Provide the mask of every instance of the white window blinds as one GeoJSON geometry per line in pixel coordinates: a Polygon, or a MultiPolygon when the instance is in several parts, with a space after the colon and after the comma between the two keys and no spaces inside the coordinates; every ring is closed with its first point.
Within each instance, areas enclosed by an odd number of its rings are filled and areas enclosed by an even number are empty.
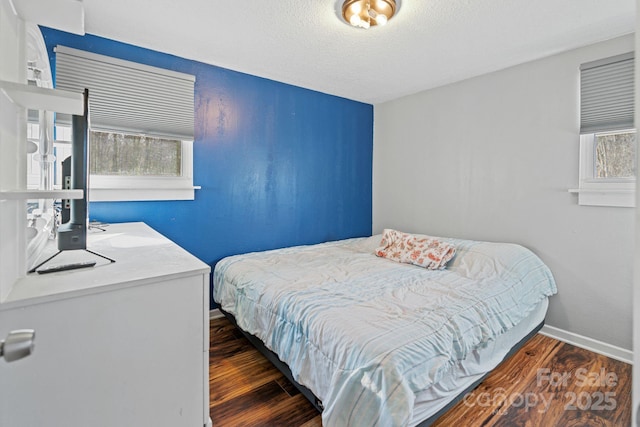
{"type": "Polygon", "coordinates": [[[170,136],[182,139],[192,140],[194,133],[194,89],[195,77],[191,75],[131,62],[62,46],[56,46],[56,88],[79,92],[89,88],[91,123],[92,128],[115,131],[121,131],[160,136],[170,136]]]}
{"type": "Polygon", "coordinates": [[[628,53],[584,64],[580,67],[581,77],[580,91],[581,125],[580,130],[581,134],[586,134],[598,132],[634,128],[634,53],[628,53]]]}

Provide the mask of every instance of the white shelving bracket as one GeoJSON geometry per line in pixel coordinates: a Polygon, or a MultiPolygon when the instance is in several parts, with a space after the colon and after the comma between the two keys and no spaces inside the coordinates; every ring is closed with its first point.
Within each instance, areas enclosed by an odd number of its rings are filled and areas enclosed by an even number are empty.
{"type": "Polygon", "coordinates": [[[45,110],[60,113],[80,115],[84,114],[83,98],[83,94],[57,89],[44,88],[25,84],[0,80],[0,90],[4,95],[14,103],[22,107],[37,110],[45,110]]]}
{"type": "Polygon", "coordinates": [[[0,200],[23,200],[46,199],[82,199],[84,194],[83,190],[72,189],[74,190],[6,190],[0,191],[0,200]]]}

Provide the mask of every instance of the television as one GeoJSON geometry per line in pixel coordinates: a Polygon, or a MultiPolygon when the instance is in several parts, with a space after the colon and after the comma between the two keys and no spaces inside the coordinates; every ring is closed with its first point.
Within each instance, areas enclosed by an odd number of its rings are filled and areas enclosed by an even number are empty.
{"type": "Polygon", "coordinates": [[[89,146],[89,90],[84,89],[84,115],[72,115],[72,142],[70,184],[70,189],[83,190],[83,197],[79,199],[73,199],[69,201],[69,221],[60,225],[57,230],[57,245],[59,251],[87,249],[88,212],[89,190],[88,156],[89,146]]]}

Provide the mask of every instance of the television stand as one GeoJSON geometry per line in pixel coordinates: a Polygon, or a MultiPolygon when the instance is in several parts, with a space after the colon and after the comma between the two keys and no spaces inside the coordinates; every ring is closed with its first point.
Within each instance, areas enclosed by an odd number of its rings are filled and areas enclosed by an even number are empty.
{"type": "MultiPolygon", "coordinates": [[[[96,262],[94,261],[87,261],[67,264],[51,267],[44,269],[39,268],[46,264],[64,251],[60,250],[54,254],[45,260],[28,271],[28,273],[32,273],[36,272],[40,274],[43,274],[69,270],[82,268],[86,268],[95,266],[96,262]]],[[[85,248],[80,250],[82,250],[89,253],[109,261],[113,263],[117,262],[113,259],[95,252],[85,248]]]]}

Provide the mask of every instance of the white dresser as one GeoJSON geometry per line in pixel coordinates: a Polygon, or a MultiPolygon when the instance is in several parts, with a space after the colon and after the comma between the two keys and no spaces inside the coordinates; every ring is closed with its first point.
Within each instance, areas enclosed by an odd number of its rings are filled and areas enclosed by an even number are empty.
{"type": "Polygon", "coordinates": [[[90,260],[98,261],[95,267],[41,275],[34,273],[18,280],[4,299],[0,300],[0,340],[12,330],[28,328],[36,330],[34,351],[31,356],[9,363],[0,359],[0,427],[142,426],[195,427],[207,425],[209,418],[208,357],[209,341],[209,266],[199,260],[143,223],[111,224],[102,231],[90,231],[87,248],[115,260],[115,264],[83,251],[65,251],[48,264],[61,264],[90,260]]]}

